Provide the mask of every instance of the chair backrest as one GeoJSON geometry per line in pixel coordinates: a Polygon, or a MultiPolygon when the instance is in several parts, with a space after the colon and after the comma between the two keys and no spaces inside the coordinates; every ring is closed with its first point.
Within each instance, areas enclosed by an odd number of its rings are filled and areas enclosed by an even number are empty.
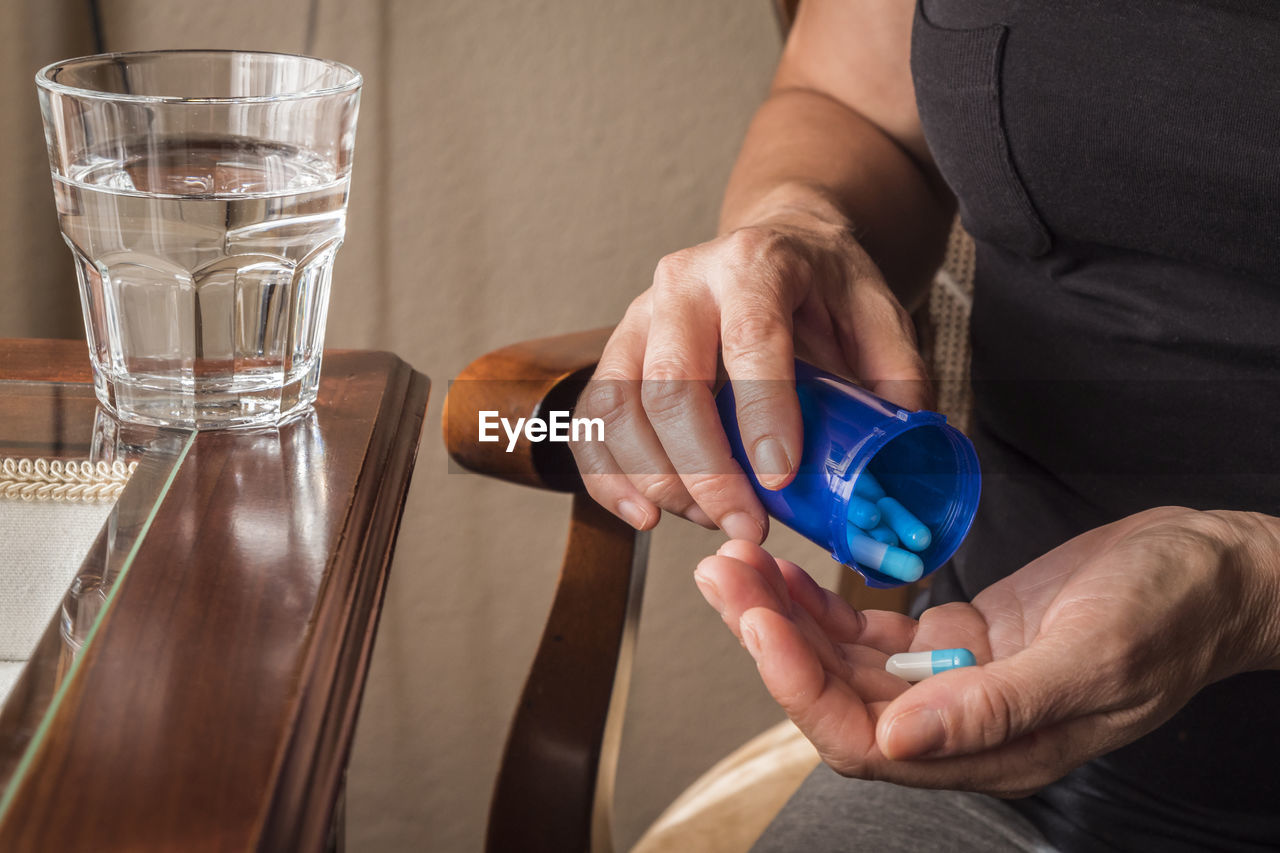
{"type": "Polygon", "coordinates": [[[946,415],[950,423],[966,433],[971,426],[973,397],[969,374],[970,362],[969,320],[973,301],[975,263],[975,248],[972,238],[964,231],[957,217],[953,224],[942,266],[935,276],[928,300],[916,319],[921,331],[922,350],[937,392],[937,409],[946,415]]]}

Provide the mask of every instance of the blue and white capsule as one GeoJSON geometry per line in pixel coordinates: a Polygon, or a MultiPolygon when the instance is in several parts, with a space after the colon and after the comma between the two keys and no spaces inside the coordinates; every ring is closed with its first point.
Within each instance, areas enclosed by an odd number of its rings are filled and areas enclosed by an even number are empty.
{"type": "Polygon", "coordinates": [[[888,673],[910,682],[917,682],[936,674],[953,669],[976,666],[977,662],[971,651],[963,648],[954,648],[931,651],[895,654],[889,657],[885,666],[888,673]]]}
{"type": "Polygon", "coordinates": [[[904,547],[917,552],[927,549],[932,541],[932,534],[926,525],[894,498],[886,496],[875,502],[884,521],[898,537],[904,547]]]}
{"type": "Polygon", "coordinates": [[[848,540],[850,552],[855,562],[865,567],[904,582],[914,582],[923,575],[924,564],[917,555],[910,552],[874,539],[862,532],[851,528],[848,540]]]}
{"type": "Polygon", "coordinates": [[[868,531],[881,524],[882,514],[876,504],[868,500],[855,496],[850,499],[848,514],[848,520],[857,527],[868,531]]]}
{"type": "Polygon", "coordinates": [[[897,546],[901,544],[895,533],[886,525],[882,523],[877,526],[872,528],[867,531],[867,535],[876,540],[890,546],[897,546]]]}
{"type": "Polygon", "coordinates": [[[868,470],[863,470],[854,481],[854,492],[857,496],[876,503],[887,494],[876,478],[868,470]]]}

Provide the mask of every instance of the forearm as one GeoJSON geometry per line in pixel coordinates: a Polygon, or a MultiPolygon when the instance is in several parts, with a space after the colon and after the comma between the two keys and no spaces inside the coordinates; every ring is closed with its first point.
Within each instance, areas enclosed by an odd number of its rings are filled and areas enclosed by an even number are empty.
{"type": "Polygon", "coordinates": [[[845,105],[817,91],[800,88],[777,89],[757,112],[744,142],[725,195],[720,222],[721,234],[745,226],[777,221],[794,221],[814,216],[828,223],[849,227],[880,268],[901,301],[910,308],[916,307],[941,259],[955,204],[932,168],[919,162],[873,123],[845,105]]]}

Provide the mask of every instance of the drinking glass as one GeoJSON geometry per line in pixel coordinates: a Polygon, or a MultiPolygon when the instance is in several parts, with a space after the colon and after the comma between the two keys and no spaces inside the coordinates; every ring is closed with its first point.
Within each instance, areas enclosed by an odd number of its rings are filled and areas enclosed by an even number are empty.
{"type": "Polygon", "coordinates": [[[309,408],[317,393],[333,259],[343,237],[361,80],[356,70],[335,62],[293,55],[239,51],[150,51],[93,56],[54,63],[36,76],[61,231],[74,256],[97,397],[105,408],[122,420],[174,427],[215,428],[277,424],[309,408]]]}

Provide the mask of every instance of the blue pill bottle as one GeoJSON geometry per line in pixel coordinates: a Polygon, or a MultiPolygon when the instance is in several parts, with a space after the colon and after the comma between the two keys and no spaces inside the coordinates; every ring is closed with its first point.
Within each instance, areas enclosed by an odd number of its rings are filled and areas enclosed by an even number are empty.
{"type": "Polygon", "coordinates": [[[872,588],[900,587],[904,582],[855,561],[850,551],[850,537],[864,533],[852,523],[854,484],[864,471],[870,472],[885,489],[932,531],[932,543],[919,554],[926,577],[952,557],[970,528],[978,506],[981,480],[978,458],[971,441],[937,412],[905,410],[843,379],[796,360],[796,391],[800,402],[804,434],[803,453],[796,476],[786,488],[775,491],[764,488],[755,477],[738,430],[735,399],[731,382],[715,398],[735,459],[747,473],[760,500],[774,518],[830,551],[834,559],[860,573],[872,588]]]}

